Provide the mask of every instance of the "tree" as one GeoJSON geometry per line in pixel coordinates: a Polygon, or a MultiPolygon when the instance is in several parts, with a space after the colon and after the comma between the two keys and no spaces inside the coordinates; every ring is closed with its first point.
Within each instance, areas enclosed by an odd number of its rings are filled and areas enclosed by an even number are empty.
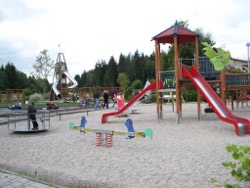
{"type": "Polygon", "coordinates": [[[121,87],[122,87],[124,91],[124,96],[126,100],[127,98],[127,96],[132,93],[131,89],[129,88],[129,84],[130,82],[126,74],[124,73],[119,73],[117,81],[121,87]]]}
{"type": "Polygon", "coordinates": [[[104,86],[114,87],[117,86],[117,79],[118,75],[117,68],[117,64],[113,56],[111,56],[111,57],[106,68],[106,72],[104,78],[104,86]]]}
{"type": "Polygon", "coordinates": [[[46,84],[46,80],[48,80],[48,77],[51,71],[54,67],[54,62],[51,58],[49,54],[48,50],[44,49],[43,51],[40,51],[40,53],[36,58],[36,63],[32,65],[35,71],[30,73],[36,78],[39,79],[38,82],[43,88],[44,92],[44,98],[45,100],[46,84]]]}
{"type": "Polygon", "coordinates": [[[125,73],[127,68],[127,66],[126,57],[121,53],[119,57],[119,62],[117,66],[117,70],[119,73],[123,73],[121,72],[125,73]]]}
{"type": "Polygon", "coordinates": [[[36,58],[36,63],[31,66],[36,70],[30,73],[35,76],[37,78],[48,79],[48,77],[51,71],[54,67],[54,62],[51,58],[49,54],[48,50],[44,49],[43,51],[40,51],[40,53],[36,58]]]}
{"type": "Polygon", "coordinates": [[[106,72],[107,65],[105,60],[101,60],[100,62],[99,59],[95,66],[94,73],[94,86],[103,86],[104,84],[104,76],[106,72]]]}
{"type": "Polygon", "coordinates": [[[128,66],[126,68],[126,72],[125,72],[129,80],[135,80],[136,78],[136,76],[134,66],[133,57],[131,53],[129,53],[126,57],[126,61],[128,66]]]}
{"type": "Polygon", "coordinates": [[[19,85],[17,83],[17,71],[14,65],[13,64],[13,63],[8,62],[6,66],[5,67],[5,72],[7,76],[7,83],[8,85],[6,89],[14,89],[19,88],[19,85]]]}
{"type": "Polygon", "coordinates": [[[30,85],[28,81],[27,75],[24,73],[20,71],[18,71],[16,72],[17,76],[16,75],[17,80],[18,88],[28,88],[30,85]]]}
{"type": "MultiPolygon", "coordinates": [[[[80,82],[81,78],[79,74],[76,74],[74,78],[77,82],[78,84],[78,86],[79,88],[83,86],[80,85],[80,82]]],[[[85,70],[84,69],[84,71],[85,71],[85,70]]]]}
{"type": "Polygon", "coordinates": [[[4,71],[0,70],[0,79],[1,77],[0,82],[0,90],[4,90],[8,88],[8,79],[7,75],[4,71]]]}
{"type": "Polygon", "coordinates": [[[142,82],[138,79],[132,82],[132,87],[134,90],[138,90],[143,88],[143,86],[142,82]]]}
{"type": "Polygon", "coordinates": [[[134,55],[133,58],[134,69],[135,71],[136,79],[138,79],[142,81],[143,79],[143,72],[144,68],[143,70],[142,55],[141,57],[138,51],[139,50],[136,50],[134,55]]]}

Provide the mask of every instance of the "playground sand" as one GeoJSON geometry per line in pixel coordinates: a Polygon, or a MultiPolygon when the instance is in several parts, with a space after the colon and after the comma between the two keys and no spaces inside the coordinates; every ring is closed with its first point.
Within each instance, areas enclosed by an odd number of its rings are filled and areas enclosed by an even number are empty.
{"type": "MultiPolygon", "coordinates": [[[[148,188],[155,187],[166,188],[187,188],[202,187],[206,188],[213,187],[209,180],[214,177],[219,180],[224,181],[231,182],[230,170],[223,167],[221,163],[225,161],[232,161],[230,154],[226,151],[225,147],[229,144],[245,145],[249,146],[250,135],[243,136],[239,137],[235,135],[234,126],[230,124],[220,121],[216,115],[212,113],[205,116],[204,111],[202,111],[202,121],[197,121],[197,112],[195,103],[185,103],[183,107],[182,117],[179,124],[176,124],[176,115],[169,104],[163,107],[164,111],[163,120],[157,120],[155,104],[141,104],[135,107],[138,111],[138,114],[129,114],[129,118],[133,120],[135,131],[144,131],[147,127],[153,130],[153,139],[145,138],[126,139],[122,136],[114,135],[113,140],[113,147],[109,148],[96,146],[96,134],[89,132],[85,134],[75,131],[70,131],[68,126],[70,121],[79,126],[82,115],[86,116],[87,122],[86,127],[122,131],[126,131],[124,124],[127,117],[109,117],[107,124],[101,124],[101,114],[111,111],[115,109],[103,110],[99,110],[88,113],[68,115],[63,115],[61,121],[58,116],[51,117],[51,127],[49,131],[36,134],[18,134],[7,130],[7,125],[0,125],[0,167],[11,169],[16,171],[28,173],[32,175],[36,173],[38,178],[51,180],[60,184],[69,185],[73,185],[76,187],[93,187],[148,188]]],[[[233,114],[248,118],[250,109],[246,108],[235,110],[233,114]]],[[[202,104],[202,109],[206,108],[206,104],[202,104]]]]}

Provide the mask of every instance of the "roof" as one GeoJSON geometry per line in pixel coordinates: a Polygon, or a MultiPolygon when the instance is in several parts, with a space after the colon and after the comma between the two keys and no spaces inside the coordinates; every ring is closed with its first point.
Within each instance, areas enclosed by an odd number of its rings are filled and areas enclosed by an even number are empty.
{"type": "Polygon", "coordinates": [[[234,65],[246,65],[247,66],[248,65],[248,61],[238,59],[234,58],[231,57],[231,61],[232,60],[234,65]]]}
{"type": "Polygon", "coordinates": [[[198,34],[185,28],[178,25],[177,20],[174,25],[167,29],[163,31],[157,35],[152,38],[152,40],[155,40],[159,42],[157,43],[168,43],[173,44],[174,42],[174,37],[177,36],[177,39],[178,43],[186,43],[193,42],[195,41],[195,37],[199,35],[198,34]]]}

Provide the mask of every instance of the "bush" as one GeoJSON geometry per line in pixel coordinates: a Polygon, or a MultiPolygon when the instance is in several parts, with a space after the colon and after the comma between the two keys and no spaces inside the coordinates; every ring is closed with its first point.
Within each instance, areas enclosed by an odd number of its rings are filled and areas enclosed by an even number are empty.
{"type": "Polygon", "coordinates": [[[35,102],[34,103],[41,101],[43,101],[43,99],[42,95],[41,95],[37,93],[30,95],[29,99],[29,103],[35,102]]]}
{"type": "Polygon", "coordinates": [[[29,96],[33,93],[32,92],[29,88],[25,88],[24,91],[24,93],[25,97],[29,96]]]}
{"type": "MultiPolygon", "coordinates": [[[[233,144],[231,145],[227,145],[226,150],[230,153],[232,153],[232,158],[235,160],[232,162],[223,162],[222,165],[227,168],[231,168],[231,174],[235,181],[238,182],[247,183],[245,182],[250,182],[250,147],[246,146],[238,146],[233,144]]],[[[224,182],[222,183],[217,180],[213,178],[212,177],[211,181],[214,185],[218,187],[233,188],[238,188],[242,187],[237,183],[232,185],[226,182],[224,182]]]]}
{"type": "Polygon", "coordinates": [[[196,102],[197,100],[197,95],[196,91],[188,90],[186,90],[182,92],[183,97],[184,96],[188,96],[186,97],[188,98],[186,102],[196,102]]]}

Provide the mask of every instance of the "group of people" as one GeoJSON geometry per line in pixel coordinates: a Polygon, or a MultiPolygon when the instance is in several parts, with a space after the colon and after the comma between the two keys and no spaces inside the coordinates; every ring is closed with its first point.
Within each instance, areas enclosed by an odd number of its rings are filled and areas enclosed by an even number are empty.
{"type": "Polygon", "coordinates": [[[88,93],[87,92],[84,96],[84,98],[80,100],[79,105],[81,107],[86,107],[84,108],[89,107],[90,98],[88,93]]]}
{"type": "MultiPolygon", "coordinates": [[[[100,94],[98,90],[94,93],[95,106],[94,107],[95,111],[98,107],[99,109],[101,108],[105,108],[105,106],[108,110],[109,106],[109,98],[108,91],[105,90],[103,93],[103,98],[104,102],[102,106],[100,103],[100,94]]],[[[116,106],[114,105],[117,104],[116,94],[114,94],[113,101],[113,105],[112,107],[116,106]]]]}

